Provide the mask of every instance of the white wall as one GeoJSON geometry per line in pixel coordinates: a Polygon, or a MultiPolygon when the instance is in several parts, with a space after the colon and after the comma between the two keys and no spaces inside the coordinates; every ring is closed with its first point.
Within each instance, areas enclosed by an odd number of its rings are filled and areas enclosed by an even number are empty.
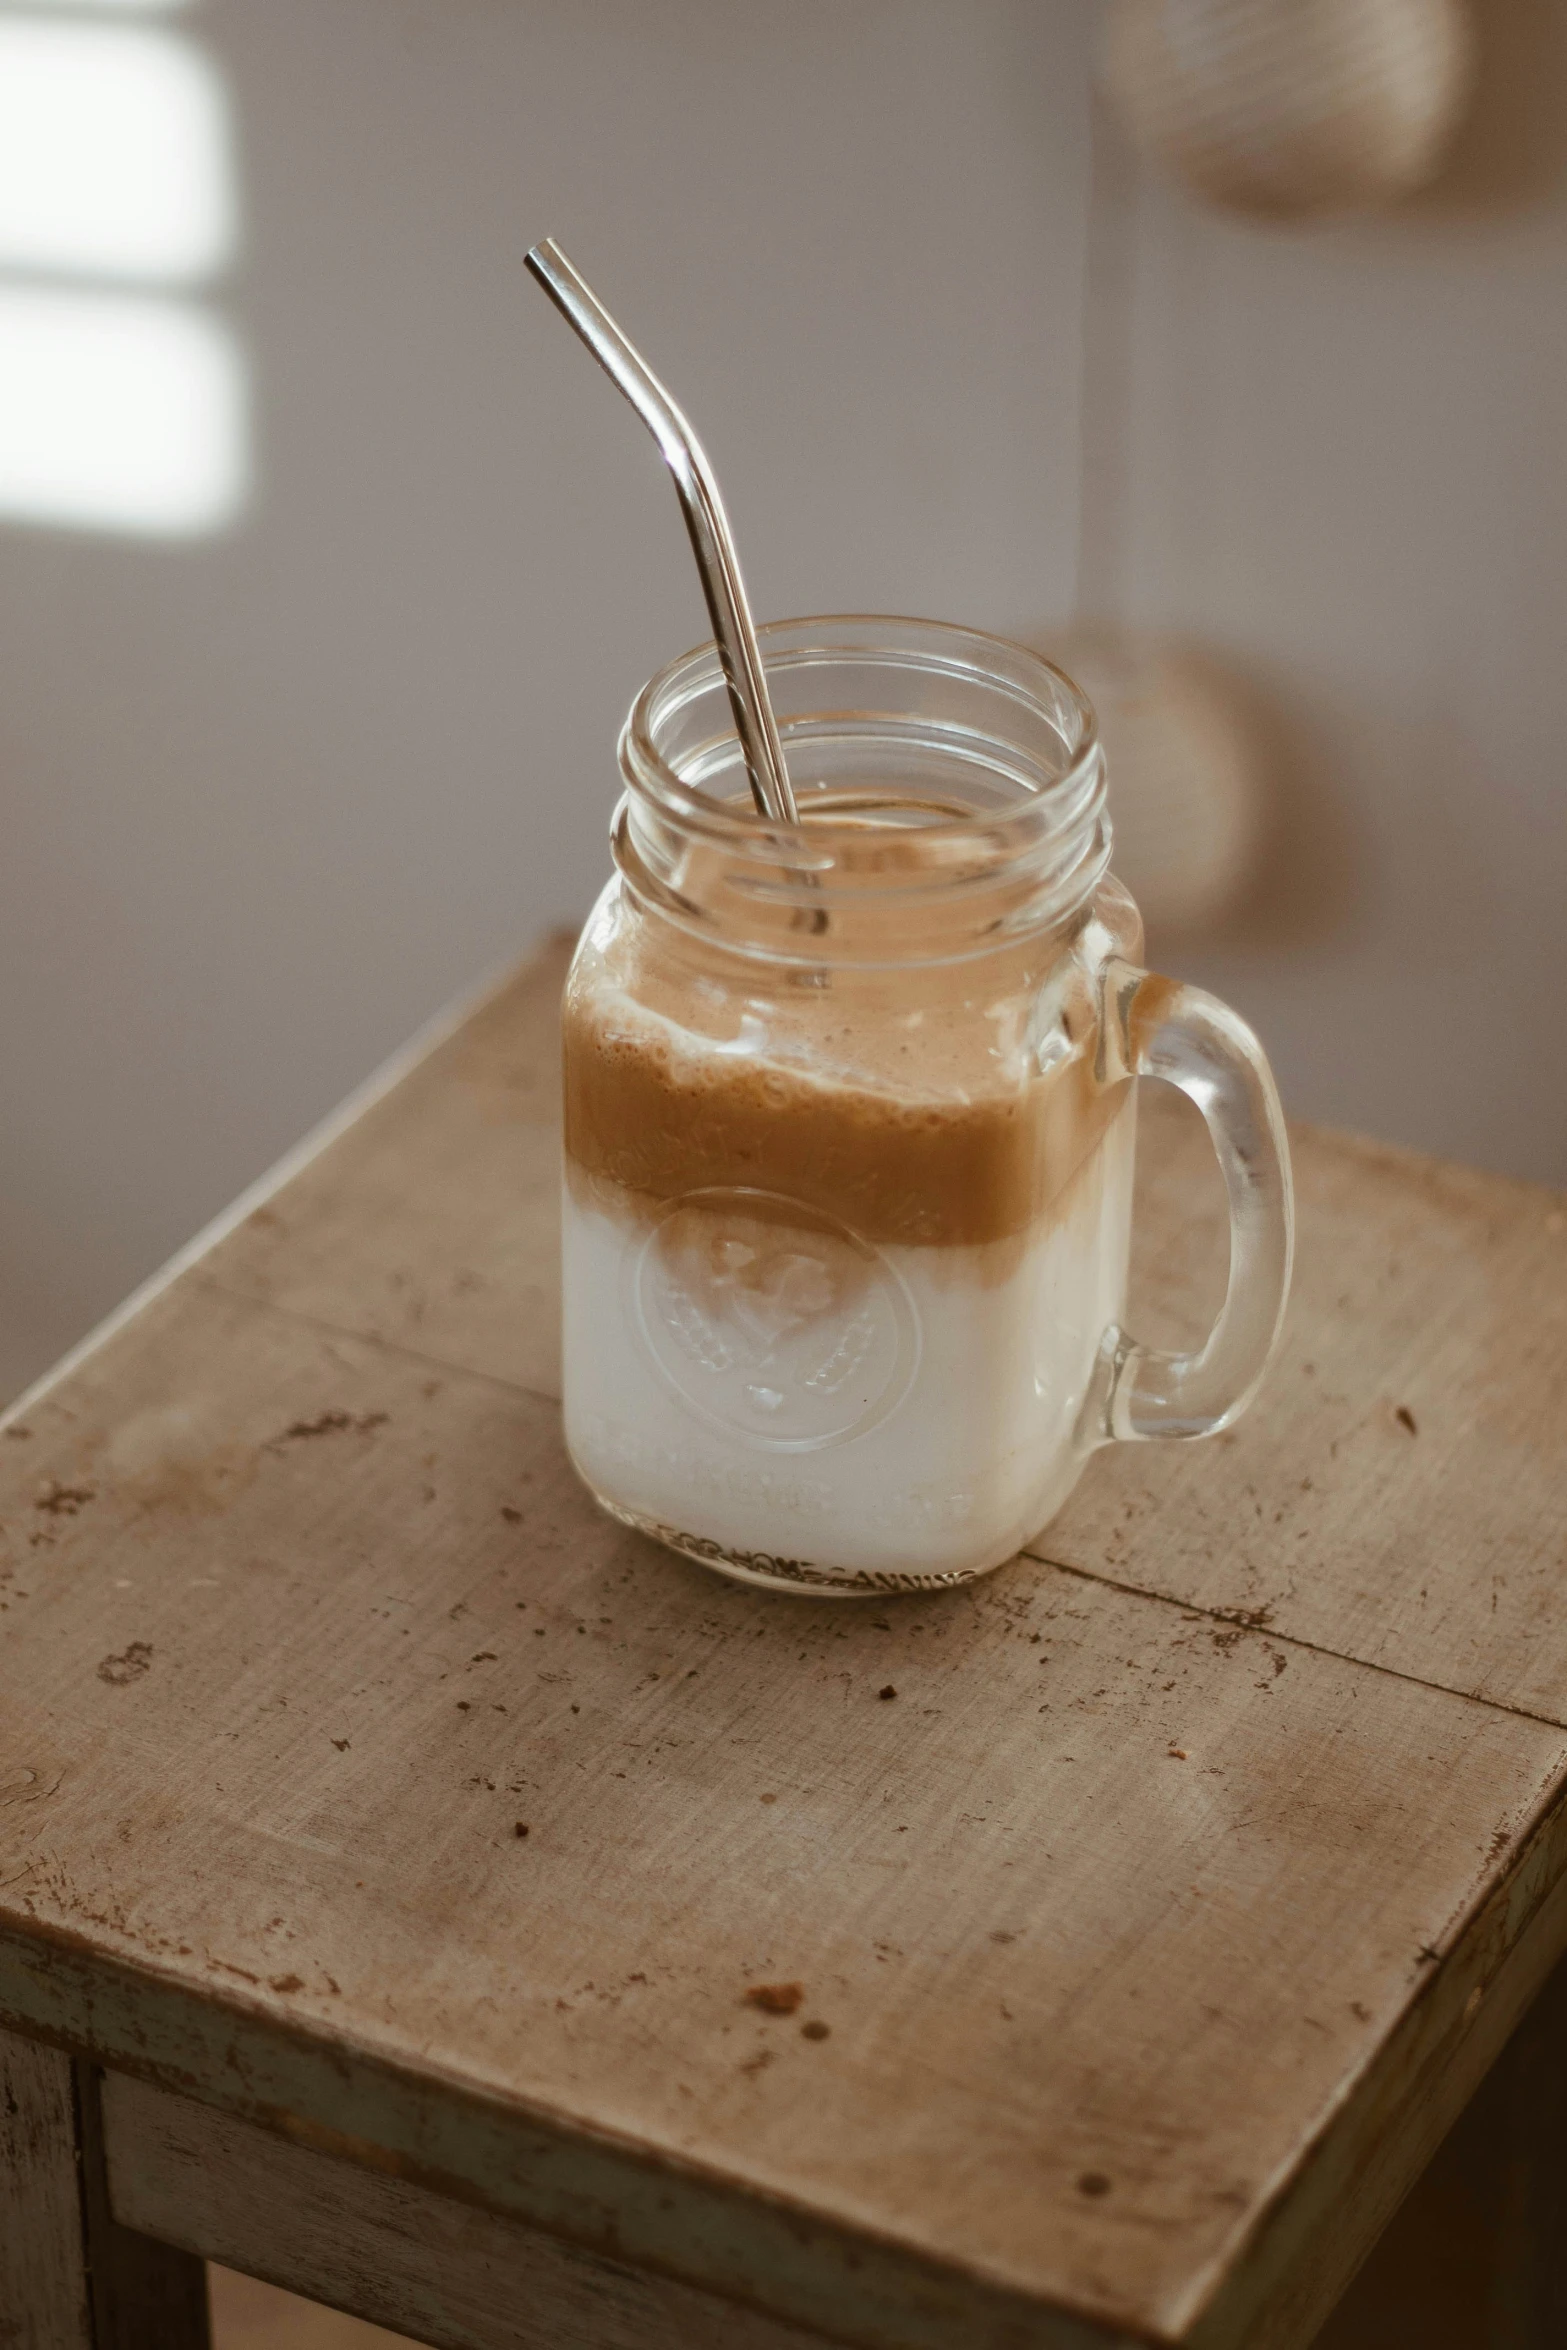
{"type": "Polygon", "coordinates": [[[276,1154],[453,989],[589,901],[604,870],[618,721],[643,677],[706,630],[675,501],[651,444],[521,269],[527,244],[550,231],[580,260],[694,412],[721,473],[759,610],[907,608],[1012,628],[1068,602],[1073,564],[1087,20],[1070,0],[434,0],[229,0],[170,19],[222,63],[235,119],[244,254],[223,297],[251,359],[257,486],[251,512],[225,537],[175,548],[0,525],[0,1099],[0,1380],[37,1368],[276,1154]]]}
{"type": "Polygon", "coordinates": [[[1481,99],[1446,181],[1414,206],[1376,222],[1291,233],[1229,225],[1144,182],[1134,195],[1128,607],[1136,616],[1193,631],[1261,687],[1280,740],[1281,833],[1269,890],[1243,936],[1190,956],[1190,971],[1243,1005],[1269,1038],[1293,1109],[1513,1172],[1567,1181],[1567,988],[1558,958],[1567,890],[1567,450],[1567,14],[1557,0],[1486,0],[1481,99]]]}
{"type": "MultiPolygon", "coordinates": [[[[649,443],[520,269],[526,244],[552,230],[592,274],[697,416],[721,470],[760,611],[902,607],[1024,632],[1067,613],[1075,579],[1092,8],[1074,0],[210,0],[168,20],[222,65],[235,120],[243,253],[216,297],[249,354],[256,495],[231,532],[180,546],[0,524],[0,1385],[40,1367],[458,986],[590,898],[604,865],[614,734],[634,687],[704,627],[674,500],[649,443]]],[[[1184,959],[1261,1022],[1294,1107],[1523,1172],[1567,1174],[1567,1086],[1555,950],[1567,873],[1563,818],[1567,212],[1552,158],[1532,178],[1372,226],[1285,237],[1216,224],[1147,183],[1131,189],[1125,610],[1209,638],[1261,689],[1281,744],[1282,835],[1249,928],[1184,959]]],[[[1559,0],[1491,0],[1522,106],[1560,84],[1559,0]]]]}

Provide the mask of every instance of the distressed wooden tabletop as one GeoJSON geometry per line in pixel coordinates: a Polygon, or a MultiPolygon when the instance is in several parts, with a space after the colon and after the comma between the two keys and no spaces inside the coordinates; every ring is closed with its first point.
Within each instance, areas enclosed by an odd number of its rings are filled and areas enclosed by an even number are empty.
{"type": "MultiPolygon", "coordinates": [[[[10,1417],[0,1457],[0,2019],[313,2144],[442,2187],[853,2344],[979,2350],[1150,2340],[1253,2349],[1304,2342],[1567,1941],[1567,1444],[1567,1217],[1547,1193],[1328,1135],[1300,1133],[1301,1261],[1285,1351],[1254,1414],[1217,1445],[1104,1453],[1035,1555],[960,1595],[857,1607],[752,1594],[662,1554],[593,1510],[563,1459],[555,1397],[556,1004],[563,954],[552,948],[468,1018],[10,1417]]],[[[1214,1237],[1207,1169],[1184,1126],[1150,1121],[1144,1159],[1144,1319],[1170,1311],[1214,1237]]]]}

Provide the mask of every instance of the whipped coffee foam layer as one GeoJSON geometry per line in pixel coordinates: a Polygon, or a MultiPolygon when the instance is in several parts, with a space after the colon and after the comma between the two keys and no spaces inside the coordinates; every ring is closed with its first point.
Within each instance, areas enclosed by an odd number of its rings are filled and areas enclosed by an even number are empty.
{"type": "Polygon", "coordinates": [[[1048,1212],[1101,1139],[1119,1096],[1094,1084],[1088,1052],[1089,1006],[1066,1011],[1065,1059],[1043,1075],[1026,1033],[1036,991],[995,988],[993,1001],[963,994],[961,977],[948,986],[835,974],[824,991],[704,1003],[700,989],[643,961],[615,985],[600,971],[591,990],[568,992],[565,1019],[565,1146],[573,1183],[610,1187],[623,1214],[632,1199],[653,1210],[694,1191],[755,1187],[825,1209],[870,1242],[966,1248],[1023,1234],[1048,1212]]]}

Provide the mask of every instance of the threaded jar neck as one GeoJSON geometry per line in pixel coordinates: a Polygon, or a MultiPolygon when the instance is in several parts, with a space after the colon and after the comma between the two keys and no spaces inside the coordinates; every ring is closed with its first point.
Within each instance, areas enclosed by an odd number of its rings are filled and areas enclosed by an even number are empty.
{"type": "Polygon", "coordinates": [[[1111,849],[1103,761],[1092,707],[1072,681],[1037,654],[1004,640],[946,624],[897,618],[840,616],[777,622],[758,631],[801,824],[781,827],[755,813],[715,647],[705,644],[663,669],[637,697],[619,742],[625,790],[613,831],[623,881],[646,907],[729,950],[804,965],[948,961],[1070,926],[1104,878],[1111,849]]]}

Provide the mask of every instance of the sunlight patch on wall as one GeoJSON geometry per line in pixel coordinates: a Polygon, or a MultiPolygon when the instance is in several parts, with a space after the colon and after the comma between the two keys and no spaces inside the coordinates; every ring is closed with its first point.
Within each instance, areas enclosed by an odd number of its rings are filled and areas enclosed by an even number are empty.
{"type": "Polygon", "coordinates": [[[13,517],[139,533],[187,535],[215,530],[234,516],[244,489],[245,403],[241,364],[228,331],[196,306],[13,286],[0,290],[0,511],[13,517]]]}
{"type": "Polygon", "coordinates": [[[0,19],[0,265],[178,284],[208,278],[228,261],[234,232],[229,134],[222,86],[212,66],[189,42],[159,29],[0,19]]]}
{"type": "MultiPolygon", "coordinates": [[[[226,92],[212,61],[188,38],[155,26],[105,22],[105,1],[69,23],[58,0],[49,11],[0,4],[0,517],[45,526],[169,537],[207,535],[230,523],[245,504],[250,472],[246,365],[233,331],[213,307],[189,298],[227,265],[236,243],[235,173],[226,92]]],[[[119,0],[115,16],[155,13],[146,0],[119,0]]]]}
{"type": "Polygon", "coordinates": [[[181,12],[191,4],[191,0],[26,0],[30,13],[79,13],[84,9],[93,14],[105,16],[138,15],[165,15],[181,12]]]}

